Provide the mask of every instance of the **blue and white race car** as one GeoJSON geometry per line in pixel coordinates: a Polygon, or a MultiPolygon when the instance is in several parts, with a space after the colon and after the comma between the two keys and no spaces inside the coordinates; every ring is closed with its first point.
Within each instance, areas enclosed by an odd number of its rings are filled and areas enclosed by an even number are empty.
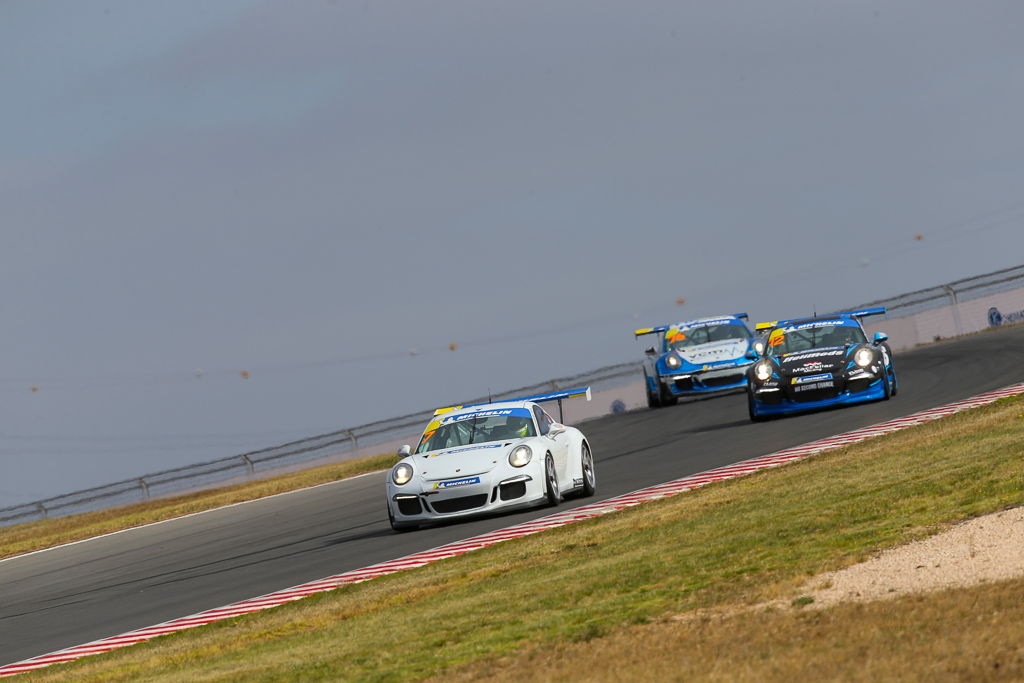
{"type": "Polygon", "coordinates": [[[654,408],[675,404],[680,397],[695,396],[743,388],[747,384],[746,370],[754,361],[748,357],[750,350],[756,348],[759,354],[764,342],[754,337],[743,321],[747,316],[745,313],[692,320],[671,325],[639,329],[634,332],[635,337],[654,334],[663,334],[659,348],[649,347],[643,366],[648,406],[654,408]]]}
{"type": "Polygon", "coordinates": [[[757,324],[758,330],[766,330],[766,346],[762,355],[749,369],[748,400],[749,414],[751,421],[760,421],[773,416],[833,406],[888,399],[897,392],[899,386],[886,334],[878,332],[870,343],[859,319],[866,316],[884,314],[885,308],[870,308],[825,316],[757,324]]]}
{"type": "Polygon", "coordinates": [[[593,456],[588,441],[578,429],[556,422],[539,404],[579,397],[591,398],[590,387],[497,402],[438,409],[426,428],[414,452],[408,445],[399,449],[400,460],[389,473],[385,484],[389,522],[396,531],[412,529],[424,524],[539,505],[558,505],[566,494],[594,495],[596,482],[593,456]]]}

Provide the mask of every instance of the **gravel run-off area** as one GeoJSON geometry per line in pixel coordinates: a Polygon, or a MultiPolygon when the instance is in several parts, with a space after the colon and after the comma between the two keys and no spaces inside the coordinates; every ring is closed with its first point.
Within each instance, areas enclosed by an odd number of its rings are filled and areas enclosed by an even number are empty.
{"type": "Polygon", "coordinates": [[[969,520],[926,539],[887,550],[866,561],[835,572],[818,575],[804,584],[800,594],[814,599],[809,608],[822,608],[848,601],[870,601],[897,597],[912,593],[948,588],[972,586],[980,583],[1024,576],[1024,507],[1016,507],[969,520]]]}

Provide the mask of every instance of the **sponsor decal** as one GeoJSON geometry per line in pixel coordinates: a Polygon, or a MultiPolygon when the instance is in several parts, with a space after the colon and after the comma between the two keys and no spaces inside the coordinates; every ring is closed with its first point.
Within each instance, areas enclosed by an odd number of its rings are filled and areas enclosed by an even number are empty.
{"type": "Polygon", "coordinates": [[[847,326],[856,326],[856,322],[839,319],[841,320],[838,320],[817,321],[788,326],[783,329],[787,332],[813,328],[847,326]]]}
{"type": "Polygon", "coordinates": [[[822,380],[831,380],[833,376],[829,373],[815,375],[802,377],[796,377],[792,378],[792,384],[796,385],[800,384],[804,384],[821,381],[822,380]]]}
{"type": "Polygon", "coordinates": [[[997,327],[1006,324],[1010,324],[1024,322],[1024,310],[1017,311],[1005,314],[1001,313],[995,306],[988,310],[988,318],[990,327],[997,327]]]}
{"type": "Polygon", "coordinates": [[[452,417],[444,418],[440,421],[441,426],[478,417],[503,416],[514,414],[513,409],[499,409],[497,410],[491,410],[479,411],[458,415],[452,417]]]}
{"type": "Polygon", "coordinates": [[[474,445],[436,453],[433,457],[440,455],[448,455],[460,453],[468,451],[481,450],[497,448],[502,448],[504,444],[498,443],[494,444],[484,445],[474,445]]]}
{"type": "Polygon", "coordinates": [[[802,366],[800,370],[804,372],[815,372],[819,371],[823,369],[824,365],[821,361],[812,361],[806,363],[802,366]]]}
{"type": "Polygon", "coordinates": [[[834,382],[830,381],[825,381],[812,384],[806,384],[794,387],[794,392],[800,392],[826,388],[830,388],[834,387],[834,382]]]}
{"type": "Polygon", "coordinates": [[[582,486],[584,482],[583,478],[574,478],[573,481],[573,486],[576,487],[582,486]]]}
{"type": "Polygon", "coordinates": [[[845,354],[845,350],[841,349],[827,351],[819,351],[815,350],[785,355],[782,359],[784,363],[792,363],[807,359],[814,359],[835,356],[840,356],[845,354]]]}
{"type": "Polygon", "coordinates": [[[436,482],[433,485],[433,489],[440,490],[473,484],[480,483],[480,476],[475,477],[470,477],[459,479],[446,481],[436,482]]]}

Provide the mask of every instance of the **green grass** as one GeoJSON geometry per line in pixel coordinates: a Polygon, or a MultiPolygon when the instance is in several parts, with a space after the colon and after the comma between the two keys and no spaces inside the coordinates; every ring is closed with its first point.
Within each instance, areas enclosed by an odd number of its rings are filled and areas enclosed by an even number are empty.
{"type": "MultiPolygon", "coordinates": [[[[153,642],[34,674],[37,678],[100,680],[390,680],[460,675],[480,679],[502,671],[512,678],[545,671],[590,672],[607,675],[642,648],[635,644],[594,671],[594,653],[629,636],[642,643],[673,615],[729,614],[769,600],[800,601],[796,588],[811,575],[857,562],[873,552],[931,534],[965,518],[1021,504],[1024,493],[1024,401],[1011,399],[796,463],[486,549],[418,569],[351,586],[276,609],[169,636],[153,642]]],[[[721,678],[773,678],[773,671],[788,671],[776,657],[792,658],[794,645],[784,634],[802,632],[790,622],[771,626],[771,615],[736,622],[767,624],[780,634],[758,632],[760,667],[723,670],[721,678]]],[[[969,648],[947,653],[969,672],[977,653],[969,648]]],[[[680,658],[679,648],[659,647],[656,638],[645,661],[655,667],[659,651],[680,658]]],[[[814,633],[814,617],[804,605],[792,619],[808,619],[804,633],[814,633]]],[[[1001,647],[1004,628],[994,618],[988,640],[1001,647]]],[[[928,625],[930,643],[946,633],[941,623],[928,625]]],[[[689,670],[686,662],[674,661],[658,675],[689,670]]],[[[896,652],[918,641],[890,639],[887,646],[896,652]]],[[[878,627],[855,632],[869,644],[878,627]]],[[[951,614],[951,629],[963,628],[963,619],[951,614]]],[[[881,621],[890,615],[884,611],[863,617],[881,621]]],[[[711,634],[726,643],[730,631],[711,634]]],[[[840,670],[836,675],[857,678],[854,671],[840,670]]]]}

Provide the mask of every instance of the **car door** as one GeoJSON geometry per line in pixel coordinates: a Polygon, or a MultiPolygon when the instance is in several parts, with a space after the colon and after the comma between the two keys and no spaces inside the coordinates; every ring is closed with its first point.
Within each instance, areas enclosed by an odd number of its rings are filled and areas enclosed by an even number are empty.
{"type": "Polygon", "coordinates": [[[563,431],[551,435],[551,426],[556,423],[549,415],[538,406],[534,405],[534,410],[537,421],[539,432],[550,443],[548,447],[553,457],[559,482],[559,486],[563,491],[572,486],[572,479],[569,461],[569,437],[563,426],[563,431]]]}

